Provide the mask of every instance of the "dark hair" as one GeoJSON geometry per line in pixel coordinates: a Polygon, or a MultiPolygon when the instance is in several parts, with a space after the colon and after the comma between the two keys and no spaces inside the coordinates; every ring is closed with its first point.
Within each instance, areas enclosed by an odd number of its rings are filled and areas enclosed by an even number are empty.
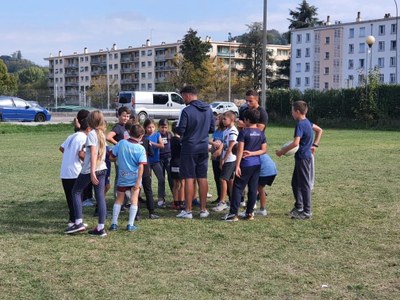
{"type": "Polygon", "coordinates": [[[295,101],[292,106],[294,111],[298,111],[302,114],[304,115],[307,114],[308,110],[308,106],[306,102],[301,100],[299,101],[295,101]]]}
{"type": "Polygon", "coordinates": [[[127,114],[131,114],[131,109],[130,111],[129,107],[125,106],[123,106],[119,108],[118,111],[118,116],[121,116],[123,112],[126,112],[127,114]]]}
{"type": "Polygon", "coordinates": [[[144,135],[145,132],[143,127],[139,124],[133,124],[130,129],[129,132],[130,136],[134,138],[138,138],[143,135],[144,135]]]}
{"type": "Polygon", "coordinates": [[[167,125],[168,127],[168,120],[165,118],[163,118],[159,120],[158,124],[159,128],[160,126],[164,126],[167,125]]]}
{"type": "Polygon", "coordinates": [[[78,111],[76,118],[77,119],[79,123],[88,116],[90,112],[89,111],[85,109],[82,109],[78,111]]]}
{"type": "Polygon", "coordinates": [[[84,131],[88,128],[88,122],[87,118],[82,119],[79,123],[80,123],[80,127],[79,130],[84,131]]]}
{"type": "Polygon", "coordinates": [[[155,126],[155,123],[153,119],[149,118],[147,118],[144,122],[143,127],[145,128],[149,126],[150,124],[154,124],[155,126]]]}
{"type": "Polygon", "coordinates": [[[188,85],[188,86],[183,87],[180,92],[181,93],[179,94],[186,93],[197,95],[198,93],[197,89],[193,86],[188,85]]]}
{"type": "Polygon", "coordinates": [[[249,121],[251,124],[255,124],[259,123],[260,117],[260,112],[256,109],[248,109],[244,112],[243,117],[244,119],[249,121]]]}
{"type": "Polygon", "coordinates": [[[250,89],[246,92],[245,96],[252,96],[259,97],[259,94],[256,90],[250,89]]]}
{"type": "Polygon", "coordinates": [[[174,121],[172,124],[172,132],[175,134],[177,134],[177,130],[176,130],[178,123],[178,121],[174,121]]]}

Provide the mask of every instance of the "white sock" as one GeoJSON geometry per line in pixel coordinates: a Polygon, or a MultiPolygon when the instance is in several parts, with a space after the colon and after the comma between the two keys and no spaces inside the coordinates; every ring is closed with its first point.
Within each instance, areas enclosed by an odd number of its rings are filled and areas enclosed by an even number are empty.
{"type": "Polygon", "coordinates": [[[99,231],[103,230],[105,226],[103,225],[105,224],[98,224],[97,227],[98,232],[99,231]]]}
{"type": "Polygon", "coordinates": [[[138,206],[135,206],[131,204],[129,211],[129,225],[134,225],[134,221],[138,210],[138,206]]]}
{"type": "Polygon", "coordinates": [[[113,208],[112,223],[113,224],[118,224],[118,220],[121,208],[121,205],[119,204],[114,204],[113,208]]]}
{"type": "Polygon", "coordinates": [[[82,223],[83,223],[83,219],[76,219],[75,222],[76,225],[78,225],[82,223]]]}

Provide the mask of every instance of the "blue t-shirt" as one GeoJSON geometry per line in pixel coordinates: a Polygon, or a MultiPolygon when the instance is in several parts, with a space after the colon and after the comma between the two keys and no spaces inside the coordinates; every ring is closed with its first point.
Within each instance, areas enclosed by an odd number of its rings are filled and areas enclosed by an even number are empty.
{"type": "Polygon", "coordinates": [[[260,158],[261,164],[260,173],[260,177],[272,176],[277,175],[277,171],[275,162],[272,159],[266,152],[265,154],[261,155],[260,158]]]}
{"type": "Polygon", "coordinates": [[[295,128],[294,137],[300,137],[299,149],[298,150],[295,155],[295,158],[302,159],[306,159],[311,158],[311,149],[313,141],[313,131],[312,127],[313,125],[306,117],[306,119],[298,121],[295,128]]]}
{"type": "Polygon", "coordinates": [[[220,130],[218,129],[212,134],[212,138],[215,142],[216,140],[223,141],[223,134],[224,130],[220,130]]]}
{"type": "MultiPolygon", "coordinates": [[[[151,156],[149,156],[149,163],[155,163],[160,162],[160,149],[154,146],[152,146],[153,151],[153,155],[151,156]]],[[[156,132],[151,135],[150,136],[146,135],[147,138],[150,142],[155,143],[159,143],[159,140],[161,136],[160,132],[156,132]]]]}
{"type": "Polygon", "coordinates": [[[139,164],[146,164],[147,160],[145,151],[144,147],[137,143],[132,142],[132,140],[122,140],[115,145],[112,150],[113,155],[117,157],[118,167],[118,179],[117,186],[122,187],[130,187],[135,185],[138,178],[138,170],[139,164]]]}
{"type": "MultiPolygon", "coordinates": [[[[266,138],[264,133],[257,128],[245,128],[240,131],[237,140],[239,143],[244,141],[244,150],[253,151],[257,151],[261,149],[262,144],[266,143],[266,138]]],[[[240,165],[242,167],[248,167],[258,165],[260,165],[260,156],[249,156],[251,157],[242,158],[240,165]]]]}
{"type": "Polygon", "coordinates": [[[116,123],[113,127],[111,131],[114,132],[115,132],[114,140],[115,140],[118,142],[123,139],[125,139],[129,137],[129,133],[127,132],[124,124],[116,123]]]}

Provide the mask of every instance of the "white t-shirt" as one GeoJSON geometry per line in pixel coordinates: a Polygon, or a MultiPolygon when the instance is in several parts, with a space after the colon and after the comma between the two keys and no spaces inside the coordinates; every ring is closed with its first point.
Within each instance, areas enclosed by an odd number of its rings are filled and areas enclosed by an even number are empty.
{"type": "MultiPolygon", "coordinates": [[[[84,174],[89,174],[90,172],[90,164],[91,156],[90,147],[93,146],[99,147],[98,142],[98,140],[96,130],[91,130],[88,135],[87,137],[86,144],[86,152],[84,161],[82,167],[81,173],[84,174]]],[[[97,171],[99,171],[107,169],[107,167],[105,161],[106,150],[106,146],[104,143],[104,149],[100,164],[97,165],[96,170],[97,171]]]]}
{"type": "Polygon", "coordinates": [[[82,162],[79,158],[79,151],[82,149],[86,142],[87,137],[84,132],[76,132],[68,137],[61,146],[64,149],[61,166],[60,177],[62,179],[76,179],[80,173],[82,168],[82,162]]]}
{"type": "MultiPolygon", "coordinates": [[[[224,144],[222,156],[224,158],[229,147],[229,145],[230,141],[234,141],[236,143],[237,138],[239,133],[236,127],[234,126],[231,127],[226,129],[223,133],[223,144],[224,144]]],[[[225,162],[232,162],[236,161],[236,155],[233,154],[233,153],[229,153],[231,154],[226,158],[225,162]]]]}

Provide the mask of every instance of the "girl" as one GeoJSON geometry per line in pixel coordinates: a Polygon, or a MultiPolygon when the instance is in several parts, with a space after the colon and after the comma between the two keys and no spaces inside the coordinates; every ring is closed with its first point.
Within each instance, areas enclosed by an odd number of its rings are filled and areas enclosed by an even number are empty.
{"type": "Polygon", "coordinates": [[[95,236],[106,236],[107,234],[104,228],[106,214],[105,189],[105,179],[107,172],[107,167],[105,162],[106,148],[106,137],[105,139],[106,123],[104,117],[101,111],[97,110],[91,112],[88,117],[88,125],[92,130],[88,135],[86,142],[86,153],[82,167],[82,169],[73,187],[72,194],[75,217],[75,224],[67,228],[65,233],[70,234],[87,230],[83,224],[82,211],[81,194],[86,187],[91,183],[93,184],[95,191],[95,196],[97,200],[99,215],[98,225],[94,229],[89,231],[89,234],[95,236]]]}
{"type": "Polygon", "coordinates": [[[222,121],[223,117],[223,114],[218,114],[215,118],[215,125],[216,129],[213,134],[210,140],[210,148],[212,164],[213,173],[217,191],[217,197],[213,204],[218,204],[221,190],[220,183],[221,170],[219,165],[220,163],[220,157],[222,153],[222,149],[220,146],[223,140],[223,133],[226,128],[225,127],[222,121]]]}
{"type": "Polygon", "coordinates": [[[148,139],[153,150],[153,156],[149,156],[148,162],[149,162],[151,170],[155,173],[158,181],[158,207],[165,207],[165,180],[160,162],[160,149],[164,149],[164,145],[161,136],[160,132],[155,132],[155,122],[151,119],[146,119],[144,123],[145,137],[148,139]]]}
{"type": "Polygon", "coordinates": [[[181,140],[180,136],[176,133],[177,120],[172,125],[172,131],[174,135],[171,139],[171,153],[170,172],[173,179],[173,201],[174,199],[173,208],[175,209],[182,210],[185,208],[184,203],[184,180],[180,176],[179,171],[181,151],[181,140]]]}
{"type": "Polygon", "coordinates": [[[160,149],[160,162],[162,169],[164,177],[165,179],[165,174],[167,175],[168,183],[169,187],[172,193],[173,187],[173,181],[171,177],[170,171],[171,149],[171,142],[172,134],[169,132],[168,121],[167,119],[160,119],[158,125],[158,130],[161,136],[164,145],[164,149],[160,149]]]}

